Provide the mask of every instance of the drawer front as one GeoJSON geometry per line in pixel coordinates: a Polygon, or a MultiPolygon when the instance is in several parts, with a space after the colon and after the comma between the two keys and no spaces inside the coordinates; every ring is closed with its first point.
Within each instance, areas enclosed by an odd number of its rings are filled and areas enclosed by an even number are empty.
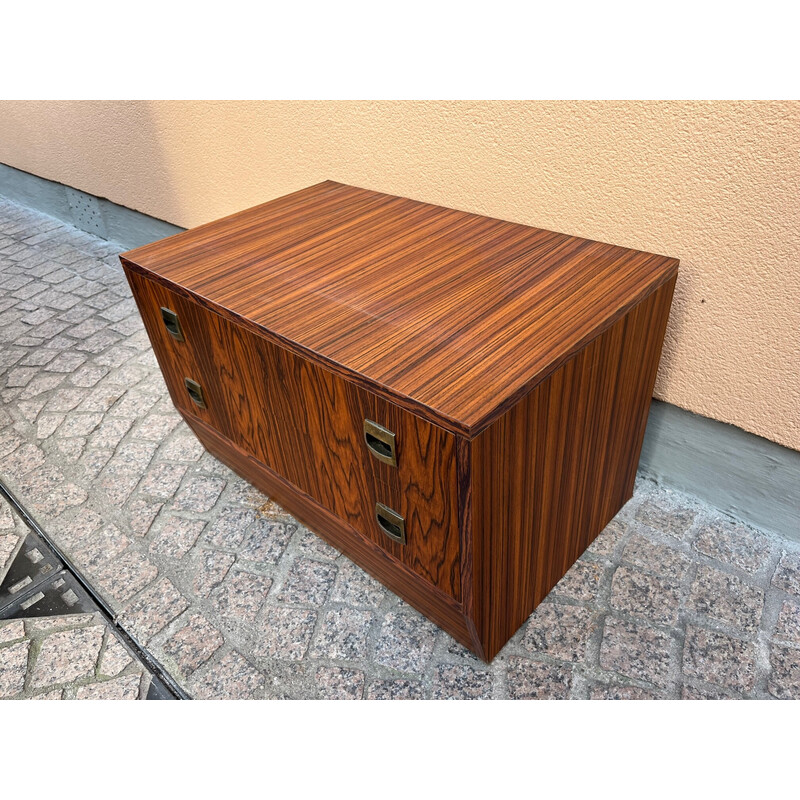
{"type": "Polygon", "coordinates": [[[158,284],[135,273],[128,271],[127,276],[173,403],[180,409],[195,415],[227,436],[231,435],[231,427],[226,412],[227,404],[222,396],[220,384],[210,379],[208,372],[208,357],[204,346],[205,336],[203,321],[197,313],[197,306],[158,284]],[[187,387],[186,380],[196,383],[202,393],[202,405],[194,401],[187,387]],[[162,309],[175,315],[170,325],[166,324],[162,309]]]}
{"type": "Polygon", "coordinates": [[[128,272],[128,278],[172,398],[178,408],[203,420],[435,585],[460,600],[460,565],[454,435],[400,408],[144,277],[128,272]],[[394,466],[377,458],[366,444],[363,421],[368,420],[393,434],[394,466]],[[162,306],[176,313],[183,341],[178,340],[161,314],[162,306]],[[184,384],[186,377],[200,385],[205,407],[198,406],[184,384]],[[398,522],[399,516],[404,542],[396,541],[398,522]]]}
{"type": "Polygon", "coordinates": [[[448,432],[343,379],[328,370],[255,336],[253,345],[268,354],[259,359],[274,371],[274,408],[278,424],[299,433],[303,446],[296,454],[300,464],[284,465],[285,475],[294,474],[297,486],[422,576],[452,596],[460,600],[460,551],[457,518],[457,487],[455,469],[455,437],[448,432]],[[393,434],[394,465],[381,461],[368,447],[364,431],[365,419],[393,434]],[[379,503],[403,518],[405,543],[394,541],[381,526],[375,509],[379,503]]]}
{"type": "Polygon", "coordinates": [[[130,271],[128,276],[142,317],[172,399],[177,408],[198,417],[247,452],[297,485],[302,482],[302,476],[293,471],[299,461],[286,458],[284,454],[302,452],[302,441],[289,427],[277,424],[278,417],[272,407],[273,385],[276,370],[265,357],[271,354],[253,348],[254,337],[241,327],[150,280],[130,271]],[[181,339],[176,338],[163,318],[163,307],[175,313],[181,339]],[[199,385],[204,402],[202,407],[196,403],[186,385],[187,378],[199,385]]]}

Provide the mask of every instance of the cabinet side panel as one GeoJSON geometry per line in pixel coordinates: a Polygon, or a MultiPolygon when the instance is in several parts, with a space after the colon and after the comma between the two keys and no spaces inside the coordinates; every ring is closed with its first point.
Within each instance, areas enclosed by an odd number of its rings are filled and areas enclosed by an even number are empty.
{"type": "Polygon", "coordinates": [[[473,605],[476,625],[487,659],[493,657],[631,496],[675,280],[671,279],[550,376],[472,442],[473,569],[474,575],[473,605]]]}

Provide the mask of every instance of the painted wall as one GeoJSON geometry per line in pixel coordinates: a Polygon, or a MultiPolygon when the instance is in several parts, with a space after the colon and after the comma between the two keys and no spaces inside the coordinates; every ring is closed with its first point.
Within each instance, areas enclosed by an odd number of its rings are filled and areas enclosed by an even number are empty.
{"type": "Polygon", "coordinates": [[[381,191],[680,258],[682,264],[655,396],[708,417],[727,422],[800,450],[800,102],[118,102],[0,102],[0,162],[70,185],[184,227],[196,225],[328,178],[381,191]]]}

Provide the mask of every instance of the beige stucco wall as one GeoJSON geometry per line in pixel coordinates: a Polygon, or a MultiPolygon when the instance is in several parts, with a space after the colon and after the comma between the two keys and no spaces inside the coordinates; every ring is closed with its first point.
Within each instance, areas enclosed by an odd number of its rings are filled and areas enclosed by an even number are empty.
{"type": "Polygon", "coordinates": [[[360,186],[680,258],[682,264],[655,396],[800,450],[800,103],[594,102],[5,102],[0,103],[0,161],[184,226],[192,226],[328,178],[360,186]]]}

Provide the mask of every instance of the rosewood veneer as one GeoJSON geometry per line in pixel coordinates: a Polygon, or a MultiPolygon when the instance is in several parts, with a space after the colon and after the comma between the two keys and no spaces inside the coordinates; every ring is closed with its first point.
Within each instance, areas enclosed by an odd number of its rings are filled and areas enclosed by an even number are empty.
{"type": "Polygon", "coordinates": [[[486,661],[493,657],[631,495],[678,266],[677,260],[327,181],[123,254],[121,260],[174,403],[206,448],[486,661]]]}

